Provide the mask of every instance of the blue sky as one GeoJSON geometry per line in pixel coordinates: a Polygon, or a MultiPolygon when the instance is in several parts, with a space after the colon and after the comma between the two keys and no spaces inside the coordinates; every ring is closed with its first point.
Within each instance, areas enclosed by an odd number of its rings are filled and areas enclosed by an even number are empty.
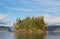
{"type": "Polygon", "coordinates": [[[12,25],[13,21],[14,23],[17,17],[24,18],[28,16],[32,17],[33,16],[44,16],[44,19],[46,23],[51,24],[60,24],[60,0],[0,0],[0,21],[9,25],[12,25]]]}

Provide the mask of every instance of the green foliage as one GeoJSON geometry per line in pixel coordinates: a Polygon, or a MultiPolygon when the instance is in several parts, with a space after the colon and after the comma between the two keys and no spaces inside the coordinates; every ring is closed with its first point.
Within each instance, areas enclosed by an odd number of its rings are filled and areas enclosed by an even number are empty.
{"type": "Polygon", "coordinates": [[[29,29],[33,30],[42,29],[40,30],[45,30],[46,28],[46,24],[45,24],[43,16],[39,17],[35,17],[29,18],[31,17],[26,17],[26,18],[21,20],[20,18],[17,18],[16,22],[14,23],[15,29],[24,29],[29,30],[29,29]]]}

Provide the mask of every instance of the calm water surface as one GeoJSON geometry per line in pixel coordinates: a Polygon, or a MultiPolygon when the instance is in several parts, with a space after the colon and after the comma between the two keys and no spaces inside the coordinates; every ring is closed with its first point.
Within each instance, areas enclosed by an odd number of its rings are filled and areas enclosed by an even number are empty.
{"type": "Polygon", "coordinates": [[[15,39],[14,34],[15,33],[10,32],[0,31],[0,39],[15,39]]]}
{"type": "MultiPolygon", "coordinates": [[[[16,39],[14,33],[10,32],[4,32],[0,31],[0,39],[16,39]]],[[[60,39],[60,33],[48,33],[45,39],[60,39]]]]}
{"type": "Polygon", "coordinates": [[[55,32],[57,33],[48,33],[46,37],[46,39],[60,39],[60,32],[55,32]]]}

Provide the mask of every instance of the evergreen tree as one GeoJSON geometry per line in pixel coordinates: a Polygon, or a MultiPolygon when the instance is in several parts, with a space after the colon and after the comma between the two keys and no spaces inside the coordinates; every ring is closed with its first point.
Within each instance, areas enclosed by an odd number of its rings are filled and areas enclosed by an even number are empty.
{"type": "Polygon", "coordinates": [[[31,17],[26,17],[26,18],[21,20],[20,18],[17,18],[16,23],[14,23],[15,29],[25,29],[29,30],[27,29],[38,30],[36,29],[46,30],[46,25],[44,21],[44,17],[42,16],[40,17],[35,17],[29,18],[31,17]]]}

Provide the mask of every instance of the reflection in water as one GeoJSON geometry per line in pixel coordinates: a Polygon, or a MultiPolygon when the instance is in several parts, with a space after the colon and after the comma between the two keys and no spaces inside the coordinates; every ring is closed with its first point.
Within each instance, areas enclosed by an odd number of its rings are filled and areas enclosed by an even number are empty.
{"type": "Polygon", "coordinates": [[[42,36],[44,35],[37,32],[30,33],[24,32],[20,32],[16,34],[15,34],[12,32],[10,32],[0,31],[0,39],[44,39],[42,36]]]}
{"type": "Polygon", "coordinates": [[[20,33],[16,34],[16,39],[44,39],[44,35],[40,33],[36,32],[31,33],[25,32],[18,32],[20,33]]]}
{"type": "MultiPolygon", "coordinates": [[[[44,39],[43,37],[45,37],[43,35],[38,33],[38,32],[29,33],[25,32],[19,32],[19,33],[14,35],[14,33],[10,32],[1,32],[0,30],[0,39],[44,39]],[[16,38],[15,37],[16,35],[16,38]]],[[[56,32],[58,33],[47,33],[47,36],[44,38],[47,39],[60,39],[60,32],[56,32]]]]}

